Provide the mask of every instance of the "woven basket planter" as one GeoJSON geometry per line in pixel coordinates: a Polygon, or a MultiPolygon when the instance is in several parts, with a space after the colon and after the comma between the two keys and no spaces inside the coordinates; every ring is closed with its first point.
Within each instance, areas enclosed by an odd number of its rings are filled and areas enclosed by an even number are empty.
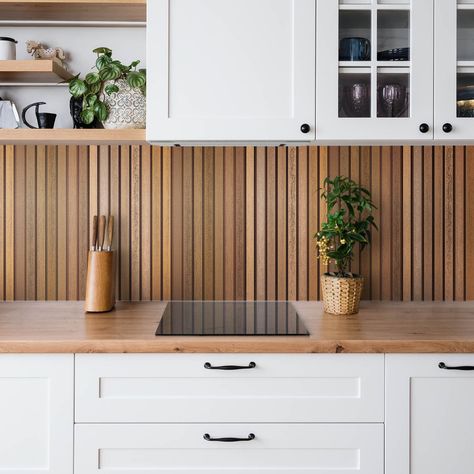
{"type": "Polygon", "coordinates": [[[321,276],[321,283],[323,303],[325,312],[337,315],[348,315],[357,313],[359,310],[359,305],[363,286],[364,278],[356,276],[343,278],[326,274],[321,276]]]}

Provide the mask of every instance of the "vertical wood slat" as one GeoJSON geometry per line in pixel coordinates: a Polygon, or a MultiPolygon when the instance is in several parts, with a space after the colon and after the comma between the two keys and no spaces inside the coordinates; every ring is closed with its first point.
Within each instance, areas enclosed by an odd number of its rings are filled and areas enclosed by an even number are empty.
{"type": "Polygon", "coordinates": [[[46,296],[48,300],[53,300],[58,298],[57,285],[58,281],[57,270],[57,251],[58,229],[57,214],[58,204],[57,183],[58,179],[57,172],[58,163],[57,156],[57,150],[55,146],[48,146],[46,152],[46,224],[46,269],[46,296]]]}
{"type": "Polygon", "coordinates": [[[216,147],[214,154],[214,197],[213,201],[214,219],[214,299],[219,300],[224,300],[224,242],[225,238],[224,229],[224,165],[225,162],[224,151],[223,147],[216,147]]]}
{"type": "Polygon", "coordinates": [[[60,300],[67,300],[67,270],[68,266],[67,249],[67,242],[68,238],[67,231],[67,207],[69,196],[67,192],[67,150],[66,146],[62,145],[57,147],[57,172],[58,176],[57,181],[57,239],[56,243],[57,247],[57,298],[60,300]]]}
{"type": "Polygon", "coordinates": [[[319,276],[325,269],[316,259],[313,236],[326,216],[326,211],[319,199],[320,188],[327,175],[346,174],[371,190],[378,209],[374,213],[381,230],[373,232],[372,245],[359,255],[357,248],[352,271],[359,271],[366,277],[365,298],[379,299],[452,300],[474,299],[474,244],[469,231],[474,227],[474,205],[470,197],[474,191],[474,147],[316,147],[164,148],[144,146],[10,146],[0,146],[0,299],[83,299],[91,214],[113,214],[117,217],[116,245],[119,249],[117,281],[120,299],[316,299],[320,297],[319,276]]]}

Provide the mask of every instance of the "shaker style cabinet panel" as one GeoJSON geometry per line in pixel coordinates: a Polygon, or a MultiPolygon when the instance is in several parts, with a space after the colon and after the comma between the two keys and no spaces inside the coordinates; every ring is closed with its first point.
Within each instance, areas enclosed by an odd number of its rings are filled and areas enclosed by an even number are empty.
{"type": "Polygon", "coordinates": [[[448,473],[469,474],[474,473],[474,403],[474,354],[450,354],[430,355],[414,354],[412,355],[386,355],[386,474],[444,474],[448,473]]]}
{"type": "Polygon", "coordinates": [[[435,49],[435,139],[451,139],[472,140],[474,136],[474,0],[435,0],[435,35],[434,39],[435,49]]]}
{"type": "Polygon", "coordinates": [[[322,0],[317,2],[317,108],[316,135],[318,140],[357,140],[380,141],[433,139],[433,0],[322,0]]]}
{"type": "Polygon", "coordinates": [[[0,473],[5,474],[65,474],[72,473],[73,467],[73,386],[74,358],[73,354],[63,355],[47,355],[1,354],[0,359],[0,473]]]}
{"type": "Polygon", "coordinates": [[[294,141],[307,142],[314,139],[315,115],[315,0],[154,0],[148,2],[147,33],[147,66],[148,80],[147,103],[147,140],[151,142],[279,142],[294,141]]]}
{"type": "Polygon", "coordinates": [[[384,356],[379,354],[342,354],[335,356],[331,354],[130,354],[84,354],[76,356],[76,422],[84,423],[135,422],[180,423],[203,422],[222,423],[261,422],[298,422],[302,423],[321,422],[384,422],[384,356]],[[236,370],[219,370],[229,365],[247,368],[236,370]]]}
{"type": "Polygon", "coordinates": [[[184,424],[96,425],[75,425],[75,474],[97,474],[105,472],[119,472],[123,474],[135,474],[142,471],[151,474],[231,473],[236,474],[352,474],[381,474],[383,470],[383,424],[323,424],[319,425],[303,424],[232,424],[184,424]],[[223,438],[239,438],[243,441],[226,442],[217,441],[223,438]]]}

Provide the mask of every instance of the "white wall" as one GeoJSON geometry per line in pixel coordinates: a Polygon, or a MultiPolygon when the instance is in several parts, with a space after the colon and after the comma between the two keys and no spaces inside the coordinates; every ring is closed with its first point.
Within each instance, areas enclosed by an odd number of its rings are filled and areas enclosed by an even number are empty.
{"type": "MultiPolygon", "coordinates": [[[[138,58],[142,61],[139,67],[146,67],[145,58],[145,27],[92,27],[50,26],[46,27],[28,26],[16,26],[14,27],[0,27],[0,36],[12,37],[18,40],[17,51],[17,59],[31,59],[31,56],[27,53],[25,44],[27,40],[37,40],[51,47],[62,47],[68,55],[67,62],[70,71],[74,74],[80,72],[82,76],[88,73],[95,62],[96,56],[92,51],[96,47],[105,46],[113,50],[114,57],[127,64],[138,58]]],[[[66,86],[39,87],[11,86],[7,87],[0,85],[0,97],[14,101],[20,113],[24,106],[34,102],[44,101],[48,104],[42,107],[43,112],[58,113],[55,128],[72,128],[72,120],[69,113],[69,103],[70,95],[66,86]]],[[[34,116],[34,109],[31,109],[28,116],[30,124],[37,125],[34,116]]]]}

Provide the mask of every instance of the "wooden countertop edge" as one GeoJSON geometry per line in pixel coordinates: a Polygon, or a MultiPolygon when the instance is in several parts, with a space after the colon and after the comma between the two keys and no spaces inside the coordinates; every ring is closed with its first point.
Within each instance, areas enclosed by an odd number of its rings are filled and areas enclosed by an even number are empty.
{"type": "Polygon", "coordinates": [[[251,339],[241,341],[233,339],[227,341],[223,338],[214,338],[200,341],[193,338],[185,339],[152,341],[148,340],[97,340],[91,341],[43,340],[39,341],[29,340],[13,340],[0,342],[0,353],[474,353],[474,341],[456,340],[375,340],[309,341],[301,342],[300,338],[285,337],[285,339],[273,340],[251,339]]]}

